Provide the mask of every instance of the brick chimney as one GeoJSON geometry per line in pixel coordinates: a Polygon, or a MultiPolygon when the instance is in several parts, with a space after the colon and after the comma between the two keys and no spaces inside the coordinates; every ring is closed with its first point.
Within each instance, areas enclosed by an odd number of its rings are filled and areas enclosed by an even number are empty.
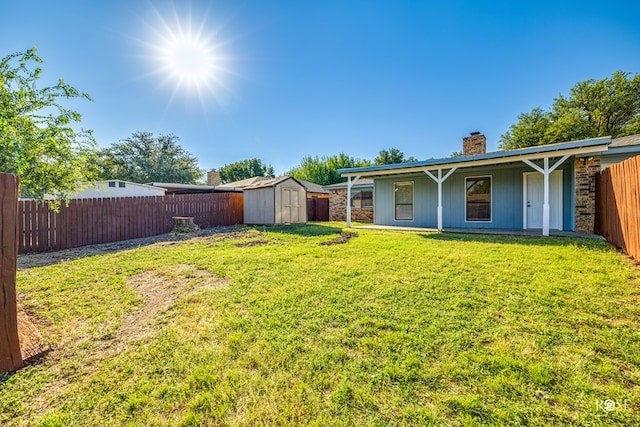
{"type": "Polygon", "coordinates": [[[213,169],[207,172],[207,185],[212,186],[219,186],[220,184],[220,175],[219,171],[213,169]]]}
{"type": "Polygon", "coordinates": [[[472,133],[471,131],[470,136],[463,138],[463,155],[468,156],[482,154],[486,154],[486,136],[477,131],[472,133]]]}

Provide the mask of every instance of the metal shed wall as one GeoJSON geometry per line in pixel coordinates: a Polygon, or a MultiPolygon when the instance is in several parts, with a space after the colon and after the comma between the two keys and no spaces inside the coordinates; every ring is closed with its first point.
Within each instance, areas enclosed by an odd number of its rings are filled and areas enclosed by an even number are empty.
{"type": "Polygon", "coordinates": [[[274,187],[266,187],[258,189],[244,190],[244,220],[246,224],[270,225],[275,223],[275,206],[274,187]]]}
{"type": "Polygon", "coordinates": [[[289,179],[277,184],[275,188],[275,205],[278,209],[275,209],[275,224],[294,223],[307,223],[306,189],[294,179],[289,179]]]}

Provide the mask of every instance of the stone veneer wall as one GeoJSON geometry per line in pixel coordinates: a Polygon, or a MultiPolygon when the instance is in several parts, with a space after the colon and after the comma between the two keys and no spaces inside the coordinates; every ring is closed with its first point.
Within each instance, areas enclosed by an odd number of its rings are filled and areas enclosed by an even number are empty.
{"type": "MultiPolygon", "coordinates": [[[[347,189],[330,189],[329,214],[329,221],[346,221],[347,193],[347,189]]],[[[361,222],[373,222],[373,208],[351,208],[351,220],[361,222]]]]}
{"type": "Polygon", "coordinates": [[[575,217],[575,232],[594,233],[595,227],[595,187],[596,175],[600,170],[600,158],[595,157],[585,162],[581,158],[576,158],[575,163],[575,180],[576,194],[575,217]]]}

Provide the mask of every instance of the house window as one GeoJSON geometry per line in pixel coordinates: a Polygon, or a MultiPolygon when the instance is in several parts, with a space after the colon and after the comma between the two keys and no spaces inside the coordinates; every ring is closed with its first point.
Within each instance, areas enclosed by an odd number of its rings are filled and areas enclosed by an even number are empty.
{"type": "Polygon", "coordinates": [[[119,182],[118,184],[119,188],[124,188],[126,187],[126,183],[124,182],[119,182]]]}
{"type": "Polygon", "coordinates": [[[466,221],[491,221],[491,176],[486,176],[484,177],[478,177],[466,178],[466,221]]]}
{"type": "Polygon", "coordinates": [[[116,186],[116,182],[114,181],[110,181],[108,184],[109,187],[111,187],[115,188],[116,186]]]}
{"type": "Polygon", "coordinates": [[[414,182],[401,182],[394,184],[394,193],[395,215],[395,220],[413,220],[413,210],[414,188],[414,182]]]}
{"type": "Polygon", "coordinates": [[[362,190],[353,192],[351,199],[351,208],[369,208],[373,207],[373,191],[369,190],[362,190]]]}

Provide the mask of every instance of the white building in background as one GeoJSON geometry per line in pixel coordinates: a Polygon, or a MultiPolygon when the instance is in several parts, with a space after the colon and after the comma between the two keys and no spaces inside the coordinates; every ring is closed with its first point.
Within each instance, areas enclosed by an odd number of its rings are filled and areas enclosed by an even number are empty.
{"type": "Polygon", "coordinates": [[[120,180],[109,180],[107,181],[99,181],[91,183],[84,183],[80,186],[84,188],[77,193],[68,197],[71,199],[85,199],[123,197],[159,196],[165,196],[166,189],[149,185],[129,182],[120,180]]]}

